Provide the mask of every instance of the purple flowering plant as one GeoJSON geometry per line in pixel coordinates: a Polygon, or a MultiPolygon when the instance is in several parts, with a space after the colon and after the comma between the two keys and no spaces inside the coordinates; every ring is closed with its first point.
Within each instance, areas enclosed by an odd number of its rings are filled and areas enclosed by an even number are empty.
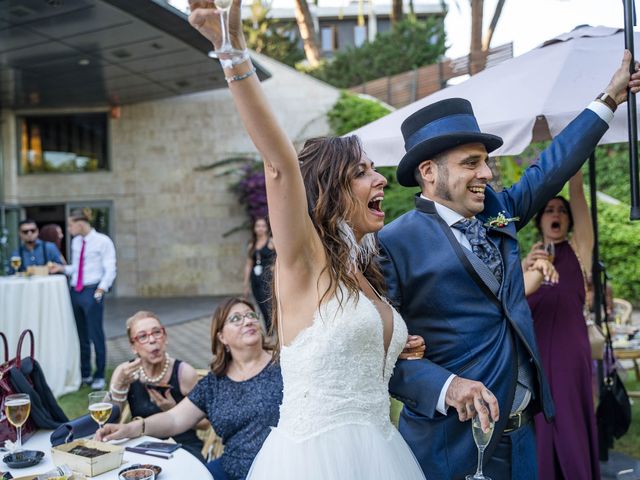
{"type": "Polygon", "coordinates": [[[228,231],[222,235],[227,236],[237,231],[249,228],[257,218],[264,218],[268,217],[268,211],[263,162],[253,154],[244,154],[236,156],[228,157],[210,164],[196,167],[196,171],[218,170],[223,167],[226,169],[216,172],[216,177],[228,176],[234,179],[230,184],[230,189],[236,196],[240,204],[244,206],[247,214],[247,219],[243,224],[228,231]]]}
{"type": "Polygon", "coordinates": [[[252,224],[258,218],[264,218],[268,216],[268,210],[265,179],[262,162],[253,162],[253,161],[244,165],[240,170],[240,179],[232,188],[236,195],[240,203],[244,205],[249,218],[252,224]]]}

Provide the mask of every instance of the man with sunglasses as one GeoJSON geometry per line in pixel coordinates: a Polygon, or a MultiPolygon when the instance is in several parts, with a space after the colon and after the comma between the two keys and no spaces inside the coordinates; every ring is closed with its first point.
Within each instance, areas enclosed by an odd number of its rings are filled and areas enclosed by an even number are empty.
{"type": "MultiPolygon", "coordinates": [[[[19,223],[20,246],[12,253],[12,257],[21,257],[21,265],[18,271],[22,272],[26,271],[28,266],[43,266],[50,262],[61,264],[63,261],[60,253],[55,244],[38,239],[39,231],[35,221],[31,219],[25,219],[19,223]]],[[[15,270],[10,266],[9,274],[14,274],[15,270]]]]}

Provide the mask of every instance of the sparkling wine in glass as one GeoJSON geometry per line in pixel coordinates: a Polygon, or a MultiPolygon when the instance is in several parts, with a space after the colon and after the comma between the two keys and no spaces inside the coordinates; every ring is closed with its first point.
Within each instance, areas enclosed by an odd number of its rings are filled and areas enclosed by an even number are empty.
{"type": "Polygon", "coordinates": [[[17,432],[16,439],[17,451],[22,451],[22,437],[21,433],[22,427],[29,417],[31,405],[29,394],[16,394],[14,395],[10,395],[5,398],[4,407],[5,414],[9,423],[15,427],[17,432]]]}
{"type": "Polygon", "coordinates": [[[20,256],[12,256],[10,259],[10,264],[13,270],[17,273],[21,266],[22,262],[22,260],[20,256]]]}
{"type": "Polygon", "coordinates": [[[472,420],[472,434],[478,450],[478,462],[475,474],[466,476],[465,480],[491,480],[490,477],[485,476],[482,471],[482,467],[484,451],[492,437],[494,429],[494,422],[491,418],[490,421],[489,428],[486,433],[482,428],[479,415],[476,415],[472,420]]]}
{"type": "Polygon", "coordinates": [[[93,392],[88,395],[89,399],[89,413],[93,420],[97,422],[100,428],[102,428],[111,415],[112,409],[113,407],[111,398],[109,392],[105,391],[96,391],[98,392],[93,392]]]}
{"type": "MultiPolygon", "coordinates": [[[[550,242],[546,242],[539,248],[546,252],[549,262],[553,264],[555,257],[555,246],[554,244],[551,240],[550,242]]],[[[542,283],[542,285],[550,286],[554,286],[555,284],[549,281],[545,280],[542,283]]]]}
{"type": "Polygon", "coordinates": [[[549,262],[553,263],[555,258],[555,246],[553,242],[547,242],[549,243],[545,243],[543,247],[546,252],[547,253],[549,262]]]}

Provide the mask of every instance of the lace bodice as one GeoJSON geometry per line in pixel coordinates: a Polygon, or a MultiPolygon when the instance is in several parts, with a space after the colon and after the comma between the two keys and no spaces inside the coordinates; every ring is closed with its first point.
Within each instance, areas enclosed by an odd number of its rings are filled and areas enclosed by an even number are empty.
{"type": "Polygon", "coordinates": [[[382,319],[375,305],[362,293],[357,297],[347,298],[346,291],[341,306],[336,295],[316,311],[312,325],[300,333],[289,346],[282,347],[280,358],[284,387],[278,428],[295,438],[305,439],[339,426],[350,424],[362,424],[378,426],[384,435],[388,436],[393,428],[389,420],[389,401],[388,384],[398,356],[401,352],[407,339],[407,329],[400,315],[393,309],[393,332],[386,356],[384,352],[383,327],[382,319]]]}

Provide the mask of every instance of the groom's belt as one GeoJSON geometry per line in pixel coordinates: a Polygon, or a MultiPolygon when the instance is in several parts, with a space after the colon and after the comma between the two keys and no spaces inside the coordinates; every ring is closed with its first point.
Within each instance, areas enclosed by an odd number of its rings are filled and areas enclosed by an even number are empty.
{"type": "Polygon", "coordinates": [[[533,416],[532,412],[533,408],[530,404],[525,410],[519,413],[511,415],[508,419],[503,433],[509,433],[514,431],[518,429],[523,426],[527,425],[531,420],[533,416]]]}

